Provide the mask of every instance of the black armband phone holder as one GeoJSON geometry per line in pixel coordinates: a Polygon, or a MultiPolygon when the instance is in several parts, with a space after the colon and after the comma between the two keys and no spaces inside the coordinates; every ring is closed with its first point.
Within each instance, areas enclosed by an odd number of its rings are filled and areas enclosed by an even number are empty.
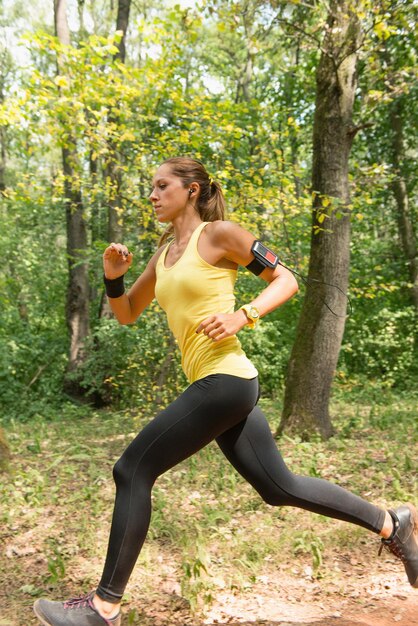
{"type": "Polygon", "coordinates": [[[265,269],[268,267],[274,269],[278,265],[279,261],[278,256],[258,240],[255,240],[251,248],[251,251],[255,258],[246,266],[247,269],[257,276],[265,269]]]}

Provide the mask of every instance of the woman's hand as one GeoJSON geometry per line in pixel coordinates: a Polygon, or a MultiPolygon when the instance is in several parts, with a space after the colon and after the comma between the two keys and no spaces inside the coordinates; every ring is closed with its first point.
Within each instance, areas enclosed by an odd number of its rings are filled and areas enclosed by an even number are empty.
{"type": "Polygon", "coordinates": [[[231,314],[219,314],[213,315],[203,320],[197,328],[196,333],[202,332],[214,341],[218,341],[234,335],[248,323],[248,319],[244,311],[240,309],[231,314]]]}
{"type": "Polygon", "coordinates": [[[133,256],[125,245],[117,243],[111,243],[106,249],[103,254],[103,267],[106,278],[113,279],[120,277],[126,273],[131,265],[133,260],[133,256]]]}

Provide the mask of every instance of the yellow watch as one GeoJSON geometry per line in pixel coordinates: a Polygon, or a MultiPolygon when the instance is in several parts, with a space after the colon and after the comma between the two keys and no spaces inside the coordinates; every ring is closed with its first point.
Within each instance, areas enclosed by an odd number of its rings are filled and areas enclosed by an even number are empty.
{"type": "Polygon", "coordinates": [[[251,305],[244,305],[240,307],[245,313],[249,322],[248,326],[252,329],[254,329],[256,325],[260,318],[260,314],[258,309],[255,306],[251,305]]]}

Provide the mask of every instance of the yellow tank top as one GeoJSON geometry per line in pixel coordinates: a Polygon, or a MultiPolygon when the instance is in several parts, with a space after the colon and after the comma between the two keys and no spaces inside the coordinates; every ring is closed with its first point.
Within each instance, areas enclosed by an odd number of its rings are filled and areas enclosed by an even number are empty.
{"type": "Polygon", "coordinates": [[[215,267],[206,262],[198,253],[197,245],[200,234],[208,222],[204,222],[195,229],[183,254],[173,266],[166,268],[165,263],[169,243],[159,257],[156,267],[156,283],[155,292],[157,300],[167,316],[169,326],[179,346],[182,357],[182,367],[189,381],[193,382],[211,374],[221,373],[233,375],[248,379],[257,376],[257,370],[245,354],[237,337],[229,337],[219,342],[215,342],[202,333],[196,334],[196,330],[202,320],[213,314],[234,312],[235,299],[233,291],[237,274],[236,270],[215,267]]]}

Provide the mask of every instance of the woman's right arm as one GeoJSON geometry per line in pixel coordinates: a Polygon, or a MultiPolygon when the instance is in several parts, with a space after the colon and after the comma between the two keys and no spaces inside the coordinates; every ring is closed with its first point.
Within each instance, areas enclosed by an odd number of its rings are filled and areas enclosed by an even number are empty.
{"type": "MultiPolygon", "coordinates": [[[[156,269],[156,263],[163,248],[160,248],[151,258],[144,271],[138,278],[129,290],[119,297],[115,298],[108,297],[109,304],[115,316],[119,323],[124,325],[134,323],[140,315],[155,297],[156,269]]],[[[103,264],[105,277],[109,279],[114,279],[125,274],[128,270],[132,263],[133,257],[126,247],[121,244],[111,244],[105,251],[103,255],[103,264]]]]}

